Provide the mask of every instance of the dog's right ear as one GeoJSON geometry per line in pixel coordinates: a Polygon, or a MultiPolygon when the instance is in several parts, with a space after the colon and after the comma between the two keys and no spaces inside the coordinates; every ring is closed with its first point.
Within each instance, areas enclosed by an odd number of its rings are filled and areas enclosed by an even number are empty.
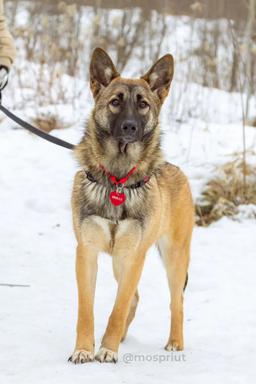
{"type": "Polygon", "coordinates": [[[117,71],[110,57],[104,50],[100,48],[96,48],[93,52],[91,61],[90,66],[90,85],[94,98],[96,98],[101,89],[108,86],[112,80],[121,75],[117,71]]]}

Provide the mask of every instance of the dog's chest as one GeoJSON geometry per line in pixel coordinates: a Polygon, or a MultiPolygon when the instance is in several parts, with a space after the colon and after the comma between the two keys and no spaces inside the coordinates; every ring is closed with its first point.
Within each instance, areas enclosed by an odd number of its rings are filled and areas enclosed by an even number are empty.
{"type": "MultiPolygon", "coordinates": [[[[89,228],[93,229],[93,233],[97,233],[97,239],[101,238],[103,249],[110,254],[113,254],[121,248],[124,251],[131,248],[136,245],[141,237],[141,233],[142,227],[138,220],[131,219],[127,219],[119,221],[114,221],[110,220],[97,216],[91,216],[85,220],[85,226],[83,227],[86,234],[88,237],[88,230],[89,228]],[[129,247],[123,245],[129,242],[129,247]]],[[[89,244],[91,243],[89,240],[89,244]]]]}
{"type": "Polygon", "coordinates": [[[146,191],[142,188],[131,190],[133,189],[124,189],[125,197],[125,202],[118,206],[113,204],[110,199],[110,193],[114,190],[97,183],[85,182],[81,189],[79,199],[80,221],[82,221],[89,216],[95,215],[114,222],[130,218],[142,220],[145,214],[146,200],[146,191]]]}

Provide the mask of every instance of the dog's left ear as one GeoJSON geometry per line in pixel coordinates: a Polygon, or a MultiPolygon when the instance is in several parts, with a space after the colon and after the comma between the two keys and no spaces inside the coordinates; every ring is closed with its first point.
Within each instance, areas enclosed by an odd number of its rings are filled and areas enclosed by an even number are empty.
{"type": "Polygon", "coordinates": [[[121,75],[117,71],[110,57],[104,50],[100,48],[96,48],[93,52],[91,61],[90,66],[90,85],[94,98],[97,96],[101,89],[108,86],[112,80],[121,75]]]}
{"type": "Polygon", "coordinates": [[[157,94],[162,104],[168,94],[171,83],[173,77],[174,69],[174,64],[173,55],[167,54],[159,59],[144,76],[140,77],[143,79],[150,85],[151,90],[157,94]]]}

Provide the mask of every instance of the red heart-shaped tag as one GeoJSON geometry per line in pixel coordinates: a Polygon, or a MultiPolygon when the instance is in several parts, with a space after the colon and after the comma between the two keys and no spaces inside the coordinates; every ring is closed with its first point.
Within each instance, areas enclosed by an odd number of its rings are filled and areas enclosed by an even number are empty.
{"type": "Polygon", "coordinates": [[[109,196],[110,200],[113,205],[118,206],[124,203],[126,199],[126,195],[124,193],[120,193],[116,191],[112,191],[109,196]]]}

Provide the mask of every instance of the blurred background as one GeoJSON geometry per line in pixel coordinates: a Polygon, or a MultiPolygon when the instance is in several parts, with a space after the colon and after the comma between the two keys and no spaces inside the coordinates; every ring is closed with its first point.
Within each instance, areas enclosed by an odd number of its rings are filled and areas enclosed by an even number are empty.
{"type": "MultiPolygon", "coordinates": [[[[24,1],[7,0],[5,4],[8,23],[16,43],[18,55],[6,95],[13,108],[20,110],[38,126],[47,131],[81,125],[93,104],[88,85],[88,70],[91,52],[97,46],[104,48],[111,55],[119,70],[126,76],[141,76],[160,55],[171,52],[175,59],[175,75],[170,96],[162,114],[163,129],[176,136],[164,141],[167,153],[180,158],[177,163],[196,160],[197,164],[224,165],[228,167],[217,171],[225,175],[221,183],[226,182],[227,174],[235,178],[229,185],[227,194],[215,179],[208,192],[202,186],[194,192],[204,204],[198,208],[208,223],[208,214],[216,203],[220,203],[217,216],[223,211],[232,215],[240,204],[255,204],[255,189],[251,190],[250,176],[252,171],[249,157],[254,155],[256,116],[255,90],[256,86],[256,27],[255,18],[256,0],[218,0],[214,1],[168,0],[104,0],[55,1],[43,0],[24,1]],[[235,154],[228,159],[222,156],[235,154]],[[205,192],[211,194],[206,200],[205,192]],[[208,129],[209,135],[204,134],[208,129]]],[[[208,180],[204,174],[205,185],[208,180]]]]}
{"type": "Polygon", "coordinates": [[[19,54],[16,63],[17,74],[21,89],[28,91],[24,101],[33,100],[36,91],[39,104],[75,100],[83,89],[77,84],[69,84],[67,79],[61,78],[63,74],[88,79],[88,66],[92,49],[98,45],[110,52],[120,71],[126,71],[131,76],[138,76],[150,66],[162,53],[170,51],[175,56],[176,66],[175,79],[180,85],[177,97],[178,103],[172,112],[177,116],[207,114],[205,98],[203,105],[196,107],[201,98],[200,92],[190,100],[188,89],[192,83],[229,92],[242,91],[246,94],[246,118],[251,118],[256,123],[254,114],[250,115],[250,99],[255,94],[256,56],[255,0],[217,0],[213,2],[209,0],[200,1],[182,0],[178,1],[170,0],[149,1],[145,0],[89,1],[85,0],[52,2],[48,0],[37,0],[29,1],[7,0],[6,5],[7,18],[15,39],[19,54]],[[36,90],[32,83],[28,66],[33,74],[37,85],[36,90]],[[54,95],[51,89],[54,83],[54,95]],[[27,80],[29,76],[30,85],[27,80]]]}

